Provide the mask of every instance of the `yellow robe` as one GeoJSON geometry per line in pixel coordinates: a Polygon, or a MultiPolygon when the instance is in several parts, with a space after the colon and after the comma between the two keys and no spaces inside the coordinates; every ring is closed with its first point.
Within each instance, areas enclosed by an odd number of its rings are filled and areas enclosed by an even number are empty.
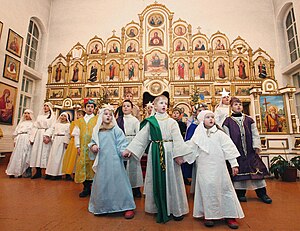
{"type": "Polygon", "coordinates": [[[94,174],[94,172],[92,168],[94,160],[90,160],[89,155],[89,150],[88,145],[91,141],[93,129],[95,126],[97,122],[98,116],[94,116],[96,117],[91,118],[87,124],[86,123],[84,119],[85,118],[80,118],[76,124],[80,130],[80,151],[81,149],[80,155],[77,159],[76,165],[75,180],[76,183],[82,183],[86,180],[93,180],[94,174]]]}
{"type": "MultiPolygon", "coordinates": [[[[75,145],[74,136],[71,136],[71,138],[65,153],[64,156],[62,170],[63,173],[68,174],[72,174],[74,170],[77,154],[77,149],[75,145]]],[[[70,124],[70,134],[72,134],[74,128],[77,124],[77,119],[70,124]]]]}

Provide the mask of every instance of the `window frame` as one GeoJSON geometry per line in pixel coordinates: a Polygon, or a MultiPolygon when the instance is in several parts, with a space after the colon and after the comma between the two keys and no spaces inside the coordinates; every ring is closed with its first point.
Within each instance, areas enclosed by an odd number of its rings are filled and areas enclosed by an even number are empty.
{"type": "Polygon", "coordinates": [[[284,25],[286,42],[287,50],[290,63],[294,63],[296,61],[300,58],[300,54],[299,37],[298,33],[297,28],[294,11],[293,7],[291,7],[287,12],[283,22],[284,25]],[[290,23],[291,24],[287,25],[287,22],[289,18],[290,15],[290,23]],[[292,50],[291,51],[291,46],[294,46],[294,49],[292,50]],[[289,39],[289,34],[291,34],[292,32],[292,35],[289,39]]]}
{"type": "Polygon", "coordinates": [[[34,69],[35,71],[38,67],[39,55],[39,51],[42,38],[42,35],[41,30],[38,23],[32,19],[30,19],[28,27],[26,40],[24,56],[24,64],[30,68],[34,69]],[[35,35],[34,37],[34,29],[37,29],[38,35],[38,39],[35,35]],[[35,48],[32,44],[36,39],[37,43],[36,47],[35,48]],[[31,57],[32,53],[33,55],[33,50],[35,53],[35,57],[31,57]]]}
{"type": "Polygon", "coordinates": [[[24,75],[23,75],[19,98],[18,115],[18,124],[23,114],[26,109],[31,109],[32,107],[34,94],[35,90],[35,86],[36,84],[35,79],[28,77],[30,76],[24,75]],[[31,99],[30,100],[29,105],[24,105],[25,98],[31,99]],[[31,83],[31,90],[29,93],[29,88],[27,92],[26,90],[26,86],[30,86],[30,81],[31,83]]]}

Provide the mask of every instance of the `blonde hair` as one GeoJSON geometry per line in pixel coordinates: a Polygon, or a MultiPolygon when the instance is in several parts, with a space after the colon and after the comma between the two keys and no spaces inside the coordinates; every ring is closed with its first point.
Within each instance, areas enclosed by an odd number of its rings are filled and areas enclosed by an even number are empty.
{"type": "Polygon", "coordinates": [[[167,101],[168,103],[168,98],[164,95],[160,95],[156,97],[153,102],[153,105],[157,104],[157,102],[161,99],[163,99],[167,101]]]}

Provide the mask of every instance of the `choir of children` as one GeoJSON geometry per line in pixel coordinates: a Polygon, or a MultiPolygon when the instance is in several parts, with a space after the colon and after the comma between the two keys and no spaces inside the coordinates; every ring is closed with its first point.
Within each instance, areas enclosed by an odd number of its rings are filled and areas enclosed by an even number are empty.
{"type": "Polygon", "coordinates": [[[156,215],[156,222],[165,223],[171,219],[179,222],[189,210],[184,181],[181,165],[195,163],[193,180],[195,187],[193,216],[197,218],[203,218],[205,227],[213,227],[216,220],[224,220],[230,228],[235,229],[239,228],[236,218],[243,218],[244,214],[239,202],[247,201],[245,194],[247,189],[254,189],[261,200],[266,203],[272,203],[271,199],[266,192],[266,183],[263,177],[269,173],[258,155],[260,151],[260,142],[256,125],[252,119],[242,113],[243,108],[240,100],[234,97],[230,100],[233,113],[229,115],[229,95],[223,90],[221,101],[215,112],[209,111],[205,104],[198,104],[194,106],[194,112],[187,125],[181,120],[182,112],[180,108],[174,108],[170,119],[168,112],[168,97],[161,95],[156,97],[153,103],[149,102],[145,111],[146,115],[141,123],[133,114],[136,106],[131,100],[127,99],[122,103],[117,120],[115,120],[112,106],[106,104],[95,117],[94,112],[96,105],[92,99],[85,99],[84,103],[85,111],[77,110],[77,119],[70,124],[69,115],[65,112],[61,113],[56,122],[51,103],[44,103],[42,111],[34,122],[32,110],[26,109],[15,131],[15,147],[10,159],[6,172],[11,178],[21,177],[29,166],[36,169],[33,179],[42,177],[42,168],[46,168],[46,179],[61,179],[62,175],[66,175],[66,180],[72,180],[72,175],[75,171],[74,182],[83,183],[84,187],[79,196],[84,197],[90,196],[88,210],[96,216],[110,213],[123,212],[126,219],[133,219],[135,206],[134,197],[141,197],[141,186],[145,195],[145,211],[156,215]],[[141,163],[142,157],[148,160],[144,184],[141,163]]]}

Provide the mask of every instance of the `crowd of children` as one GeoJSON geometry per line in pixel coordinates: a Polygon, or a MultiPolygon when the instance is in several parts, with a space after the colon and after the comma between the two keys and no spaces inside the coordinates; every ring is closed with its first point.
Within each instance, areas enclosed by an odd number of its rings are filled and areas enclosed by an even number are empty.
{"type": "Polygon", "coordinates": [[[91,99],[84,99],[84,110],[77,110],[77,119],[71,122],[68,113],[62,112],[56,120],[51,103],[46,102],[35,121],[31,110],[26,109],[15,131],[15,146],[5,173],[11,178],[29,176],[33,179],[41,178],[45,168],[45,179],[60,180],[64,174],[67,179],[83,184],[83,190],[79,193],[79,197],[86,197],[90,195],[88,210],[96,216],[110,213],[123,212],[126,219],[134,218],[135,199],[142,196],[141,187],[145,196],[145,212],[155,214],[157,223],[165,223],[171,219],[178,221],[182,220],[189,210],[185,184],[192,184],[191,191],[194,195],[193,217],[203,218],[205,227],[213,227],[216,220],[224,220],[230,228],[235,229],[239,227],[236,220],[245,217],[240,202],[247,202],[246,190],[255,190],[258,197],[266,204],[272,203],[271,198],[267,195],[265,177],[269,173],[258,155],[261,149],[258,131],[252,118],[242,113],[243,108],[240,100],[234,97],[229,101],[229,95],[223,92],[220,103],[215,109],[215,113],[209,110],[206,104],[197,104],[192,107],[192,116],[184,122],[182,108],[172,108],[172,119],[168,113],[168,97],[160,95],[146,105],[144,119],[140,124],[139,116],[135,116],[137,106],[132,103],[132,99],[128,96],[114,114],[113,106],[104,105],[94,114],[96,103],[91,99]],[[146,174],[143,180],[141,159],[147,160],[146,174]],[[35,168],[35,174],[31,176],[31,168],[35,168]]]}

